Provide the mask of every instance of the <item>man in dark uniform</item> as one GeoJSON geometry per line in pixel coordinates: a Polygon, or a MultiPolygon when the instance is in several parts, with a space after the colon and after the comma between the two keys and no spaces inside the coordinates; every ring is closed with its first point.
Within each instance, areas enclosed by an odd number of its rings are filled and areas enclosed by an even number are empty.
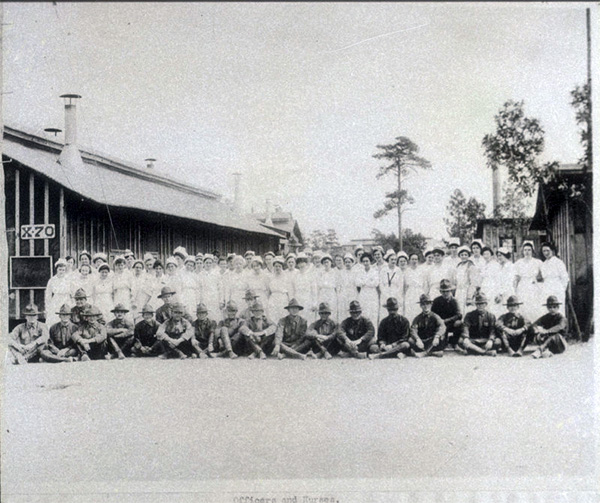
{"type": "MultiPolygon", "coordinates": [[[[163,305],[159,307],[156,311],[155,316],[156,320],[160,325],[172,317],[172,308],[174,301],[174,296],[176,292],[168,286],[166,286],[161,289],[161,294],[157,296],[163,301],[163,305]]],[[[186,313],[184,308],[184,318],[191,323],[193,320],[190,314],[186,313]]]]}
{"type": "Polygon", "coordinates": [[[164,352],[158,357],[164,359],[175,356],[181,359],[185,359],[189,356],[196,357],[197,355],[192,350],[191,340],[194,336],[194,330],[190,322],[184,318],[185,311],[184,306],[180,303],[174,303],[171,307],[171,318],[162,323],[157,331],[156,337],[162,344],[164,352]]]}
{"type": "Polygon", "coordinates": [[[134,334],[134,324],[124,317],[129,311],[123,304],[119,303],[110,311],[116,316],[106,326],[109,347],[107,355],[110,355],[111,348],[119,359],[123,359],[130,354],[135,341],[134,334]]]}
{"type": "Polygon", "coordinates": [[[304,339],[297,348],[298,352],[303,353],[308,350],[308,356],[317,355],[327,360],[330,359],[340,351],[341,346],[338,340],[339,332],[339,325],[330,318],[332,311],[328,303],[324,302],[320,304],[318,309],[319,319],[311,324],[308,328],[304,339]]]}
{"type": "Polygon", "coordinates": [[[38,362],[41,351],[47,344],[49,337],[48,329],[45,324],[40,322],[38,319],[39,312],[35,304],[30,304],[24,308],[22,315],[26,318],[26,322],[17,325],[10,334],[8,345],[9,352],[12,358],[12,363],[17,364],[25,364],[33,361],[38,362]]]}
{"type": "Polygon", "coordinates": [[[281,359],[288,356],[304,360],[306,356],[298,352],[296,348],[303,340],[307,330],[307,323],[305,319],[299,315],[300,311],[304,309],[294,297],[285,308],[289,314],[279,320],[275,336],[275,344],[273,349],[271,355],[281,359]]]}
{"type": "Polygon", "coordinates": [[[81,315],[82,319],[82,323],[74,333],[72,337],[81,355],[81,361],[88,361],[92,359],[96,360],[107,357],[107,335],[105,326],[98,321],[103,314],[96,308],[90,305],[81,315]]]}
{"type": "Polygon", "coordinates": [[[442,357],[446,342],[444,335],[445,333],[445,325],[442,319],[431,310],[433,302],[427,294],[421,294],[419,302],[422,312],[415,317],[411,325],[409,342],[411,346],[411,355],[419,358],[432,355],[430,356],[442,357]]]}
{"type": "Polygon", "coordinates": [[[154,310],[150,304],[143,305],[141,313],[143,318],[135,325],[134,332],[134,343],[130,353],[135,357],[150,356],[156,356],[162,352],[162,344],[156,339],[156,334],[160,325],[154,318],[154,310]]]}
{"type": "MultiPolygon", "coordinates": [[[[85,291],[80,287],[74,294],[75,304],[71,311],[71,320],[75,325],[79,325],[82,321],[82,313],[89,308],[92,307],[90,303],[87,302],[87,295],[85,291]]],[[[105,326],[106,322],[101,314],[97,321],[101,324],[105,326]]]]}
{"type": "Polygon", "coordinates": [[[40,355],[44,361],[53,363],[62,362],[72,362],[77,358],[78,352],[72,338],[72,334],[77,330],[77,326],[71,321],[71,310],[67,304],[63,304],[57,314],[61,320],[50,327],[48,344],[41,350],[40,355]]]}
{"type": "Polygon", "coordinates": [[[530,323],[518,311],[521,304],[517,296],[513,295],[507,299],[506,305],[508,312],[500,316],[497,321],[496,328],[497,333],[500,337],[504,348],[510,356],[519,357],[523,355],[523,351],[532,332],[530,323]]]}
{"type": "MultiPolygon", "coordinates": [[[[239,330],[247,323],[244,319],[237,316],[238,307],[235,301],[229,301],[226,305],[224,319],[220,321],[216,332],[216,336],[219,340],[220,346],[231,352],[236,356],[248,354],[245,338],[239,330]]],[[[213,352],[209,350],[209,355],[213,352]]]]}
{"type": "Polygon", "coordinates": [[[231,358],[237,358],[237,355],[233,352],[228,336],[225,342],[222,337],[216,335],[217,330],[217,322],[208,318],[208,310],[204,302],[197,305],[197,318],[192,325],[194,329],[194,336],[191,340],[192,346],[200,358],[220,356],[226,354],[231,358]]]}
{"type": "Polygon", "coordinates": [[[566,334],[567,322],[566,317],[561,314],[559,310],[560,303],[556,296],[552,295],[547,298],[546,306],[548,313],[539,318],[533,325],[533,331],[535,334],[535,343],[540,346],[532,353],[532,358],[546,358],[551,357],[555,354],[561,354],[567,350],[566,334]]]}
{"type": "Polygon", "coordinates": [[[462,328],[462,315],[458,303],[451,292],[456,288],[454,288],[448,279],[441,280],[439,289],[441,294],[433,300],[431,311],[439,316],[443,321],[445,325],[445,331],[444,338],[452,347],[456,347],[462,328]]]}
{"type": "MultiPolygon", "coordinates": [[[[350,317],[346,318],[340,325],[339,338],[343,351],[356,358],[362,359],[366,358],[370,347],[373,343],[375,339],[375,329],[373,323],[368,319],[362,316],[362,309],[358,301],[351,301],[349,307],[350,317]]],[[[345,356],[342,352],[341,356],[345,356]]]]}
{"type": "Polygon", "coordinates": [[[501,339],[496,336],[496,319],[494,315],[487,310],[487,298],[484,293],[480,293],[475,296],[476,309],[466,314],[464,318],[462,332],[456,351],[462,354],[473,354],[493,356],[497,356],[497,351],[501,346],[501,339]]]}
{"type": "Polygon", "coordinates": [[[401,359],[410,353],[410,345],[409,341],[410,333],[410,322],[403,316],[398,314],[399,306],[397,299],[391,296],[384,305],[388,312],[388,316],[382,319],[378,328],[377,343],[371,345],[369,357],[371,359],[396,357],[401,359]]]}
{"type": "Polygon", "coordinates": [[[252,316],[240,330],[246,339],[246,342],[252,351],[248,357],[249,359],[253,359],[257,357],[261,359],[266,359],[266,353],[270,354],[273,350],[275,343],[275,333],[278,327],[264,315],[264,307],[260,301],[256,301],[252,307],[252,316]]]}
{"type": "Polygon", "coordinates": [[[245,302],[246,300],[246,305],[245,309],[241,312],[240,317],[244,319],[247,323],[251,319],[253,315],[252,310],[253,305],[258,297],[253,289],[247,289],[244,298],[245,302]]]}

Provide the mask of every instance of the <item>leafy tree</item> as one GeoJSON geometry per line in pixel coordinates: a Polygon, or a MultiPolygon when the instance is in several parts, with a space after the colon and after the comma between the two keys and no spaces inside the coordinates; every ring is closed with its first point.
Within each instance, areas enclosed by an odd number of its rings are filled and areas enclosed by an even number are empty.
{"type": "Polygon", "coordinates": [[[326,231],[320,230],[313,230],[306,240],[305,245],[309,246],[314,249],[329,250],[335,247],[339,247],[340,245],[339,239],[335,230],[333,229],[327,229],[326,231]]]}
{"type": "Polygon", "coordinates": [[[473,197],[467,200],[460,189],[456,189],[452,195],[446,208],[447,216],[444,221],[449,235],[459,237],[462,242],[471,242],[475,233],[477,224],[477,220],[485,217],[485,204],[478,201],[473,197]]]}
{"type": "Polygon", "coordinates": [[[580,133],[580,141],[584,149],[584,155],[578,162],[587,170],[592,166],[592,149],[591,136],[592,132],[591,113],[591,103],[590,86],[586,84],[582,86],[577,86],[571,92],[572,99],[571,104],[575,109],[576,113],[576,123],[581,126],[580,133]]]}
{"type": "Polygon", "coordinates": [[[400,236],[399,245],[402,249],[403,240],[402,223],[402,209],[405,204],[412,204],[414,201],[402,187],[402,178],[408,174],[409,170],[416,172],[417,168],[424,169],[431,169],[431,163],[424,158],[417,155],[419,151],[419,147],[407,137],[400,136],[396,138],[396,143],[385,145],[376,145],[380,152],[373,155],[374,158],[385,162],[385,165],[380,166],[377,176],[378,179],[391,173],[395,175],[397,179],[397,190],[386,194],[386,199],[384,203],[384,207],[374,213],[374,218],[380,218],[387,214],[396,208],[398,219],[398,236],[400,236]]]}
{"type": "Polygon", "coordinates": [[[372,229],[372,235],[377,245],[383,246],[384,250],[392,249],[396,252],[398,252],[402,249],[410,255],[412,253],[417,253],[422,254],[425,248],[427,240],[426,237],[419,233],[413,233],[411,229],[408,228],[403,230],[403,248],[400,248],[400,244],[397,235],[394,233],[386,234],[376,229],[372,229]]]}

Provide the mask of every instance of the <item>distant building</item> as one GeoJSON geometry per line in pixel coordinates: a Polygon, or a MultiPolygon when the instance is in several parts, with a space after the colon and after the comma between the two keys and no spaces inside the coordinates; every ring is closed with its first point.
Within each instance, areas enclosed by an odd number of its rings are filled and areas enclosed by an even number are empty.
{"type": "Polygon", "coordinates": [[[530,230],[530,221],[519,222],[509,218],[501,219],[490,219],[478,219],[475,235],[475,239],[481,239],[485,245],[489,246],[494,251],[501,247],[505,247],[509,249],[513,252],[512,260],[514,261],[519,258],[518,253],[524,240],[529,240],[534,243],[535,249],[539,251],[539,246],[545,239],[545,233],[535,230],[530,230]]]}
{"type": "MultiPolygon", "coordinates": [[[[273,248],[273,251],[278,251],[284,254],[292,252],[296,253],[303,245],[304,240],[298,222],[293,217],[292,213],[283,211],[279,207],[274,210],[261,213],[251,213],[250,216],[262,224],[262,226],[271,231],[278,233],[280,237],[278,247],[273,248]]],[[[271,210],[268,206],[267,210],[271,210]]]]}

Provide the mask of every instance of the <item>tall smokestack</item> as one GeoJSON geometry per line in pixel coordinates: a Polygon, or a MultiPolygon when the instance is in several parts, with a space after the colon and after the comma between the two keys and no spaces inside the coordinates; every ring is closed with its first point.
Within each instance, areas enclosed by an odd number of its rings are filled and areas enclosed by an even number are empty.
{"type": "Polygon", "coordinates": [[[492,170],[493,197],[493,209],[494,215],[500,204],[500,194],[501,190],[500,181],[500,175],[499,168],[497,167],[492,170]]]}
{"type": "Polygon", "coordinates": [[[58,162],[62,165],[71,168],[75,168],[83,163],[77,145],[77,117],[75,100],[80,99],[82,96],[75,94],[65,94],[60,96],[61,98],[65,99],[65,145],[59,157],[58,162]]]}
{"type": "Polygon", "coordinates": [[[271,226],[273,225],[272,218],[272,214],[273,212],[272,207],[272,203],[271,199],[266,199],[266,209],[265,224],[271,226]]]}
{"type": "Polygon", "coordinates": [[[233,208],[236,213],[241,213],[241,191],[240,186],[242,173],[238,172],[233,173],[234,179],[234,201],[233,208]]]}

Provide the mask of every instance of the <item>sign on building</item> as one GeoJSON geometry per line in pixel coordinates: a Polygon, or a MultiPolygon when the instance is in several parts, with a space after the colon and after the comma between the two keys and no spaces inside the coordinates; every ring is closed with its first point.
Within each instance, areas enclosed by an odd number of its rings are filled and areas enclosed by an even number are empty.
{"type": "Polygon", "coordinates": [[[24,240],[27,239],[51,239],[55,237],[55,224],[36,224],[34,225],[22,225],[20,231],[20,239],[24,240]]]}

